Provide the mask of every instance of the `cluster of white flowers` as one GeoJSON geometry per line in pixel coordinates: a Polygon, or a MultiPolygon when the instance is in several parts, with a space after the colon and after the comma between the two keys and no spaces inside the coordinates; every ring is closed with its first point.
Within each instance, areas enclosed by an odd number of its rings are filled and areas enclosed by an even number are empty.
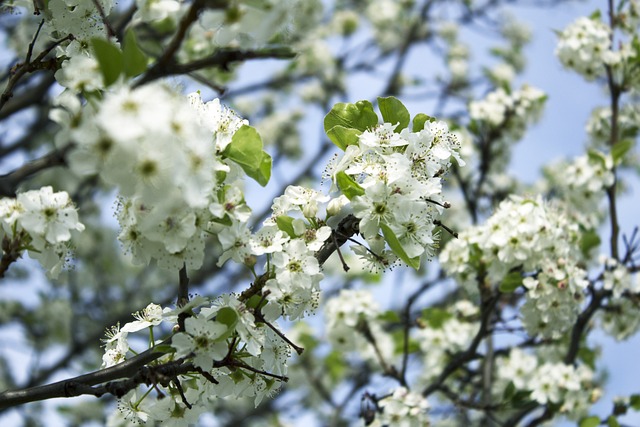
{"type": "Polygon", "coordinates": [[[367,360],[375,361],[376,355],[371,340],[373,340],[386,361],[390,360],[394,347],[391,337],[384,330],[378,317],[381,313],[380,308],[370,292],[363,290],[341,290],[340,293],[326,302],[324,311],[327,336],[334,349],[341,352],[358,352],[359,356],[367,360]]]}
{"type": "Polygon", "coordinates": [[[406,32],[401,30],[408,28],[407,14],[405,8],[407,2],[388,0],[376,0],[374,1],[369,1],[364,12],[365,17],[370,21],[373,27],[375,40],[383,51],[389,51],[397,47],[403,42],[406,32]]]}
{"type": "Polygon", "coordinates": [[[601,395],[601,390],[595,386],[594,370],[583,364],[577,366],[569,365],[559,362],[542,362],[540,358],[514,347],[506,359],[502,358],[498,359],[499,367],[496,371],[497,375],[497,387],[500,395],[504,395],[504,391],[511,383],[516,391],[529,391],[531,399],[543,405],[548,404],[559,405],[559,412],[572,419],[579,419],[587,414],[592,405],[601,395]]]}
{"type": "Polygon", "coordinates": [[[0,198],[0,219],[2,227],[0,238],[3,248],[3,256],[17,256],[25,250],[29,250],[29,256],[38,260],[45,269],[50,277],[56,278],[69,259],[70,249],[69,243],[73,232],[84,230],[84,225],[79,222],[77,211],[67,192],[58,192],[54,193],[52,187],[47,186],[39,189],[19,193],[16,198],[0,198]],[[7,255],[6,251],[15,252],[7,255]]]}
{"type": "Polygon", "coordinates": [[[450,73],[451,86],[462,85],[469,81],[469,68],[470,50],[468,46],[460,41],[458,37],[458,29],[457,24],[450,22],[445,22],[440,26],[439,34],[446,44],[447,48],[446,59],[448,68],[450,73]]]}
{"type": "Polygon", "coordinates": [[[604,216],[600,205],[606,189],[614,183],[613,162],[610,156],[598,155],[594,152],[591,156],[587,155],[581,156],[569,163],[563,162],[552,164],[544,169],[545,177],[550,190],[567,205],[566,214],[587,229],[593,229],[597,227],[604,216]]]}
{"type": "Polygon", "coordinates": [[[459,239],[450,241],[440,255],[440,261],[446,271],[471,293],[477,295],[479,288],[500,285],[510,291],[522,284],[526,289],[526,302],[522,308],[522,322],[529,333],[535,335],[539,333],[545,336],[558,337],[572,325],[578,314],[581,302],[584,298],[583,292],[588,284],[586,272],[578,266],[581,259],[579,226],[559,210],[544,202],[541,197],[527,198],[513,196],[501,203],[497,210],[487,221],[485,225],[472,227],[459,234],[459,239]]]}
{"type": "Polygon", "coordinates": [[[602,286],[604,290],[611,291],[612,296],[608,301],[606,307],[599,313],[603,330],[618,340],[623,340],[631,336],[637,332],[640,327],[640,315],[638,309],[638,302],[637,298],[640,293],[640,275],[636,274],[632,276],[624,265],[615,260],[602,254],[600,261],[604,268],[602,276],[602,286]]]}
{"type": "Polygon", "coordinates": [[[318,191],[298,186],[290,186],[285,189],[284,195],[275,198],[272,207],[272,216],[266,219],[262,229],[258,231],[252,239],[251,246],[254,254],[269,253],[267,264],[268,279],[264,289],[268,292],[267,299],[268,303],[264,310],[266,318],[271,319],[281,315],[293,320],[303,317],[306,313],[314,311],[318,304],[320,292],[319,284],[323,277],[318,261],[314,255],[331,235],[331,228],[325,225],[318,217],[320,205],[326,203],[330,198],[318,191]]]}
{"type": "Polygon", "coordinates": [[[501,87],[487,94],[483,100],[473,101],[469,104],[469,115],[479,128],[489,130],[496,129],[500,130],[500,138],[516,141],[521,139],[527,126],[539,119],[546,97],[545,93],[538,89],[528,85],[524,85],[520,90],[508,92],[501,87]]]}
{"type": "Polygon", "coordinates": [[[133,18],[133,22],[143,21],[146,22],[162,22],[168,20],[175,23],[180,17],[181,7],[184,3],[179,0],[136,0],[136,10],[133,18]]]}
{"type": "Polygon", "coordinates": [[[449,169],[451,157],[455,158],[460,166],[465,165],[458,153],[459,141],[448,129],[446,123],[427,120],[421,130],[413,133],[406,128],[399,132],[395,132],[396,124],[384,123],[364,132],[359,136],[357,144],[347,146],[344,155],[334,167],[334,180],[342,172],[351,177],[363,190],[364,194],[353,198],[350,205],[354,215],[360,219],[359,230],[369,244],[373,254],[355,245],[353,250],[366,259],[374,270],[382,270],[390,266],[397,258],[393,251],[384,250],[384,240],[380,234],[381,229],[386,239],[392,232],[409,258],[414,259],[423,256],[432,256],[436,240],[434,218],[442,212],[443,202],[441,176],[449,169]]]}
{"type": "Polygon", "coordinates": [[[151,258],[159,260],[160,265],[169,269],[178,269],[185,261],[190,268],[199,268],[203,261],[205,236],[222,228],[214,222],[246,223],[250,215],[250,209],[245,205],[237,168],[232,162],[223,160],[221,154],[230,143],[235,132],[247,122],[225,107],[216,99],[205,104],[196,93],[186,97],[178,95],[162,84],[150,84],[137,89],[119,88],[105,95],[103,100],[93,108],[89,104],[78,113],[80,119],[61,114],[54,115],[68,131],[67,136],[77,144],[69,157],[69,167],[78,174],[99,174],[104,181],[117,187],[121,193],[117,214],[122,230],[119,239],[137,262],[148,263],[151,258]]]}
{"type": "Polygon", "coordinates": [[[232,9],[209,9],[202,12],[197,23],[192,28],[189,41],[191,53],[201,57],[212,52],[214,47],[254,48],[263,46],[278,32],[286,26],[299,0],[292,0],[278,1],[269,0],[260,2],[246,3],[236,3],[232,9]]]}
{"type": "Polygon", "coordinates": [[[568,68],[572,69],[591,80],[603,74],[607,55],[610,54],[611,42],[611,32],[610,28],[599,20],[582,17],[571,24],[561,32],[559,34],[558,44],[556,48],[556,54],[563,65],[568,68]]]}
{"type": "MultiPolygon", "coordinates": [[[[93,1],[63,0],[50,0],[47,6],[50,16],[49,24],[46,28],[53,39],[59,39],[66,36],[71,29],[74,40],[58,46],[57,56],[73,57],[79,54],[89,55],[90,42],[91,38],[105,38],[108,32],[101,14],[93,1]]],[[[109,15],[114,5],[114,0],[100,0],[99,4],[105,16],[109,15]]]]}
{"type": "Polygon", "coordinates": [[[107,331],[103,367],[112,366],[125,360],[135,353],[130,346],[130,334],[149,328],[152,346],[160,342],[153,342],[153,329],[164,323],[173,326],[177,320],[178,313],[187,309],[198,311],[194,315],[185,319],[185,329],[172,336],[171,345],[176,351],[163,356],[160,362],[167,362],[180,358],[189,358],[197,368],[210,375],[214,382],[201,375],[183,382],[182,387],[192,408],[186,407],[174,385],[163,386],[164,399],[153,399],[145,394],[141,397],[138,389],[133,389],[119,401],[120,413],[114,417],[124,417],[133,422],[164,421],[173,418],[184,423],[186,414],[194,423],[212,400],[229,396],[252,398],[257,406],[264,397],[278,390],[282,375],[287,374],[287,363],[291,352],[288,344],[274,331],[255,321],[254,312],[234,295],[225,295],[209,304],[203,297],[192,300],[187,307],[180,310],[163,309],[155,304],[149,304],[143,311],[133,314],[137,320],[107,331]],[[233,353],[233,361],[224,362],[233,353]],[[237,351],[242,348],[241,357],[237,351]]]}
{"type": "Polygon", "coordinates": [[[467,349],[469,345],[479,330],[479,323],[473,320],[480,313],[476,305],[467,300],[462,300],[455,303],[451,308],[450,312],[437,309],[431,309],[431,314],[416,332],[414,338],[419,343],[422,357],[422,366],[419,379],[422,384],[428,384],[437,377],[450,359],[450,355],[467,349]]]}
{"type": "MultiPolygon", "coordinates": [[[[586,130],[593,142],[599,147],[603,146],[609,143],[611,136],[611,122],[612,116],[610,107],[600,107],[593,110],[588,122],[586,126],[586,130]]],[[[640,105],[634,103],[630,103],[622,106],[618,112],[617,120],[618,132],[625,138],[635,138],[638,134],[639,129],[637,125],[640,121],[640,105]]]]}
{"type": "Polygon", "coordinates": [[[378,401],[378,406],[382,409],[382,413],[377,414],[372,423],[366,425],[376,427],[390,426],[405,427],[425,427],[430,425],[427,411],[430,407],[428,401],[421,395],[410,391],[403,387],[400,387],[394,390],[393,394],[378,401]]]}

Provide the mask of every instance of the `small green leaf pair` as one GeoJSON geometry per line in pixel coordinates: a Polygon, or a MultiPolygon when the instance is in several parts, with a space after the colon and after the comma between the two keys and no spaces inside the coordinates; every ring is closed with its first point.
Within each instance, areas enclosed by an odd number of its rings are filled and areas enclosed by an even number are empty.
{"type": "Polygon", "coordinates": [[[100,38],[92,38],[91,43],[103,77],[105,86],[109,86],[116,82],[122,73],[127,77],[134,77],[146,71],[148,63],[147,56],[140,50],[135,35],[131,29],[125,32],[122,50],[113,43],[107,40],[100,38]]]}
{"type": "MultiPolygon", "coordinates": [[[[325,117],[324,122],[324,128],[327,135],[332,142],[342,150],[345,150],[348,145],[357,145],[359,137],[363,132],[372,128],[378,125],[379,119],[373,108],[373,104],[365,99],[354,104],[348,103],[337,103],[325,117]]],[[[410,116],[406,107],[396,97],[378,97],[378,104],[384,123],[398,124],[394,131],[399,132],[408,127],[410,120],[410,116]]]]}
{"type": "Polygon", "coordinates": [[[263,145],[261,137],[254,127],[244,125],[234,133],[231,143],[227,145],[222,154],[227,158],[233,161],[241,167],[247,175],[256,181],[262,186],[266,185],[270,179],[272,162],[271,156],[263,150],[263,145]]]}

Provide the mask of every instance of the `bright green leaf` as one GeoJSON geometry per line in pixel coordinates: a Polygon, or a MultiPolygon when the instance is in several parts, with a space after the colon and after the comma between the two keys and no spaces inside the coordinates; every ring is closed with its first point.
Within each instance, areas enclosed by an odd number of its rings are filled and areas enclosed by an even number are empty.
{"type": "Polygon", "coordinates": [[[600,245],[601,240],[598,234],[595,230],[589,230],[581,234],[580,244],[580,248],[584,256],[588,256],[588,255],[592,249],[600,245]]]}
{"type": "Polygon", "coordinates": [[[617,166],[624,157],[629,150],[633,147],[634,141],[628,139],[624,140],[618,142],[612,147],[611,152],[612,157],[614,162],[617,166]]]}
{"type": "Polygon", "coordinates": [[[606,158],[604,154],[598,151],[589,149],[591,150],[587,150],[587,154],[589,159],[593,162],[598,163],[604,168],[606,169],[606,158]]]}
{"type": "Polygon", "coordinates": [[[336,174],[336,181],[337,185],[343,194],[350,200],[357,196],[361,196],[365,194],[364,189],[352,178],[343,171],[341,171],[336,174]]]}
{"type": "Polygon", "coordinates": [[[247,125],[244,125],[234,133],[231,141],[223,151],[223,155],[241,166],[247,175],[254,179],[264,186],[270,178],[271,162],[270,156],[262,150],[263,144],[260,136],[255,128],[247,125]]]}
{"type": "Polygon", "coordinates": [[[595,370],[595,365],[597,358],[597,352],[594,350],[587,347],[581,347],[578,353],[578,358],[588,366],[594,370],[595,370]]]}
{"type": "Polygon", "coordinates": [[[112,43],[104,39],[98,38],[94,38],[90,40],[102,74],[105,86],[109,86],[115,82],[123,71],[123,55],[119,48],[112,43]]]}
{"type": "Polygon", "coordinates": [[[378,97],[378,105],[385,123],[400,124],[395,128],[395,132],[399,133],[402,130],[408,127],[410,120],[410,115],[406,107],[396,98],[391,96],[389,97],[378,97]]]}
{"type": "Polygon", "coordinates": [[[251,170],[246,172],[248,176],[258,182],[263,187],[267,185],[270,179],[272,166],[272,159],[270,155],[266,152],[262,152],[262,159],[259,167],[256,171],[251,170]]]}
{"type": "Polygon", "coordinates": [[[416,270],[418,270],[420,266],[420,257],[410,258],[406,253],[400,242],[390,227],[383,223],[380,224],[380,225],[386,242],[394,253],[408,265],[416,270]]]}
{"type": "Polygon", "coordinates": [[[423,310],[422,312],[421,319],[428,323],[431,328],[438,329],[442,328],[445,322],[452,318],[453,316],[451,313],[444,309],[436,307],[432,307],[423,310]]]}
{"type": "Polygon", "coordinates": [[[337,125],[332,128],[326,132],[327,135],[332,142],[339,148],[344,151],[348,145],[357,145],[359,140],[359,136],[363,133],[357,129],[349,128],[339,125],[337,125]]]}
{"type": "Polygon", "coordinates": [[[337,351],[333,351],[328,354],[324,361],[330,378],[335,381],[341,379],[346,369],[346,365],[344,355],[342,352],[337,351]]]}
{"type": "Polygon", "coordinates": [[[220,323],[226,325],[229,329],[234,330],[239,318],[238,314],[234,308],[228,307],[222,307],[217,311],[215,320],[220,323]]]}
{"type": "Polygon", "coordinates": [[[637,411],[640,411],[640,395],[638,394],[634,394],[630,396],[629,400],[630,404],[630,407],[637,411]]]}
{"type": "MultiPolygon", "coordinates": [[[[391,332],[391,336],[394,344],[394,354],[405,354],[405,334],[403,329],[397,329],[391,332]]],[[[420,346],[419,342],[414,339],[410,338],[406,345],[407,353],[411,354],[420,351],[420,346]]]]}
{"type": "Polygon", "coordinates": [[[620,423],[616,420],[618,419],[612,415],[613,416],[609,416],[607,420],[607,425],[610,427],[620,427],[620,423]]]}
{"type": "Polygon", "coordinates": [[[510,293],[514,291],[523,284],[523,280],[522,276],[520,272],[517,271],[508,273],[499,286],[499,290],[504,293],[510,293]]]}
{"type": "Polygon", "coordinates": [[[176,350],[175,348],[170,345],[166,344],[160,344],[162,345],[157,345],[153,347],[153,352],[162,353],[166,354],[175,352],[176,350]]]}
{"type": "Polygon", "coordinates": [[[399,323],[400,321],[401,320],[397,311],[391,310],[387,310],[377,316],[377,319],[384,322],[395,323],[399,323]]]}
{"type": "Polygon", "coordinates": [[[130,28],[125,33],[123,45],[123,65],[125,76],[133,77],[143,73],[147,68],[147,64],[148,64],[146,55],[140,50],[133,30],[130,28]]]}
{"type": "Polygon", "coordinates": [[[373,105],[368,101],[360,101],[355,104],[347,103],[337,103],[324,118],[324,127],[325,133],[336,126],[342,126],[348,128],[353,128],[362,131],[375,127],[378,123],[378,118],[376,114],[373,110],[373,105]]]}
{"type": "Polygon", "coordinates": [[[426,122],[434,122],[436,119],[423,113],[418,113],[413,119],[413,132],[418,132],[424,129],[424,126],[426,122]]]}
{"type": "Polygon", "coordinates": [[[601,19],[601,13],[600,9],[597,9],[589,15],[589,17],[591,20],[600,21],[601,19]]]}
{"type": "Polygon", "coordinates": [[[503,400],[508,401],[512,399],[516,392],[517,391],[513,382],[511,381],[510,381],[505,389],[503,393],[503,400]]]}
{"type": "Polygon", "coordinates": [[[579,424],[579,427],[595,427],[599,426],[601,422],[599,417],[597,416],[590,416],[592,417],[587,417],[582,419],[579,424]]]}
{"type": "Polygon", "coordinates": [[[285,215],[281,215],[276,218],[276,222],[278,229],[288,234],[292,238],[296,238],[297,236],[294,230],[293,224],[294,218],[285,215]]]}

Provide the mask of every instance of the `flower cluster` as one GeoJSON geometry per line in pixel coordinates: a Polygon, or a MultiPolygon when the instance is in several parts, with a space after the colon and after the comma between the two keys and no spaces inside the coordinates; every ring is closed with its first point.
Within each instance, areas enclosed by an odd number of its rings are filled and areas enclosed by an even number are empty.
{"type": "Polygon", "coordinates": [[[352,197],[350,205],[354,215],[360,219],[359,230],[375,253],[364,252],[362,248],[354,247],[363,257],[367,257],[375,270],[383,270],[395,261],[398,255],[404,262],[432,256],[436,240],[434,219],[440,214],[445,203],[442,194],[441,176],[449,169],[451,157],[455,158],[460,166],[465,165],[458,153],[459,141],[448,129],[446,123],[427,120],[413,133],[406,128],[398,132],[398,123],[383,123],[361,133],[356,144],[347,145],[344,156],[337,162],[333,172],[334,180],[343,191],[350,186],[354,186],[359,195],[352,197]],[[396,238],[401,249],[391,247],[392,251],[383,250],[385,238],[389,245],[396,238]]]}
{"type": "Polygon", "coordinates": [[[447,67],[450,73],[451,86],[463,86],[468,83],[469,77],[469,68],[470,50],[468,46],[459,40],[458,25],[451,22],[441,24],[439,32],[440,36],[446,44],[447,48],[446,61],[447,59],[447,67]]]}
{"type": "Polygon", "coordinates": [[[469,105],[469,114],[474,123],[471,127],[478,130],[485,130],[500,129],[500,137],[514,141],[521,139],[527,126],[539,119],[546,96],[541,90],[525,84],[520,90],[507,92],[504,88],[500,87],[486,95],[484,99],[477,101],[472,101],[469,105]]]}
{"type": "MultiPolygon", "coordinates": [[[[50,16],[49,24],[47,28],[53,40],[65,37],[71,29],[73,33],[73,40],[58,47],[57,56],[70,58],[79,55],[88,55],[89,43],[92,38],[102,38],[107,32],[104,20],[94,2],[84,2],[76,0],[50,0],[47,6],[50,16]]],[[[99,5],[102,12],[105,16],[109,15],[114,5],[114,0],[99,0],[99,5]]],[[[82,70],[79,66],[76,70],[82,70]]]]}
{"type": "Polygon", "coordinates": [[[597,19],[593,19],[582,17],[571,24],[559,34],[559,40],[556,49],[556,54],[563,65],[566,67],[574,70],[589,80],[596,78],[604,73],[604,67],[607,56],[610,52],[611,44],[610,31],[609,27],[597,19]]]}
{"type": "Polygon", "coordinates": [[[209,304],[204,298],[197,298],[179,310],[164,309],[152,303],[142,311],[133,315],[137,320],[107,331],[103,367],[113,366],[135,353],[131,347],[130,340],[132,333],[149,329],[152,347],[159,343],[153,341],[153,329],[163,324],[171,326],[176,322],[178,314],[188,310],[197,312],[184,320],[185,329],[172,336],[170,345],[175,351],[167,354],[160,359],[161,363],[188,357],[197,368],[206,374],[181,384],[191,406],[187,408],[181,398],[181,391],[173,385],[160,386],[166,394],[163,399],[141,398],[136,388],[122,398],[119,405],[121,412],[118,416],[123,416],[134,422],[161,421],[176,417],[183,422],[186,415],[196,420],[213,399],[229,396],[254,398],[256,406],[266,396],[276,390],[287,371],[287,361],[291,355],[289,344],[272,330],[257,322],[252,310],[235,296],[226,294],[209,304]]]}
{"type": "Polygon", "coordinates": [[[58,276],[70,256],[70,247],[69,243],[73,232],[83,231],[85,227],[78,219],[78,213],[67,192],[58,192],[54,193],[52,187],[47,186],[39,189],[19,193],[16,198],[0,198],[0,218],[2,227],[1,234],[3,256],[17,258],[25,249],[29,251],[30,257],[38,260],[45,269],[48,275],[54,278],[58,276]]]}
{"type": "MultiPolygon", "coordinates": [[[[543,405],[548,404],[559,405],[559,412],[573,419],[579,419],[587,414],[591,405],[601,396],[601,390],[595,386],[594,372],[586,365],[573,366],[558,362],[542,362],[540,358],[514,347],[509,354],[509,358],[499,360],[500,368],[496,370],[497,374],[497,387],[501,389],[501,394],[505,395],[505,389],[511,386],[516,390],[530,392],[530,398],[543,405]]],[[[507,396],[515,394],[506,392],[507,396]]]]}
{"type": "Polygon", "coordinates": [[[594,152],[590,155],[580,156],[570,163],[564,162],[553,164],[544,169],[547,184],[557,197],[567,204],[566,214],[587,229],[593,229],[597,227],[604,216],[600,206],[605,190],[614,183],[613,162],[610,156],[605,156],[594,152]]]}
{"type": "Polygon", "coordinates": [[[235,132],[246,122],[215,100],[204,103],[196,93],[187,98],[180,96],[162,84],[150,84],[137,89],[121,88],[106,94],[103,101],[94,108],[83,108],[79,125],[69,128],[68,137],[77,144],[69,157],[69,166],[78,174],[99,174],[104,181],[117,187],[120,195],[117,214],[122,229],[119,238],[126,250],[140,263],[147,263],[154,257],[164,269],[179,269],[185,262],[189,268],[199,268],[203,261],[205,237],[218,229],[212,225],[217,222],[228,223],[246,222],[251,214],[249,208],[245,205],[237,166],[223,157],[222,153],[229,145],[235,132]]]}
{"type": "MultiPolygon", "coordinates": [[[[600,107],[593,110],[586,127],[586,131],[597,148],[605,148],[611,139],[611,123],[612,115],[610,107],[600,107]]],[[[618,112],[616,123],[618,127],[618,132],[626,138],[632,139],[637,137],[639,130],[637,125],[640,121],[640,107],[637,103],[623,105],[618,112]]]]}
{"type": "Polygon", "coordinates": [[[376,427],[388,426],[409,427],[425,427],[430,425],[427,413],[430,406],[427,400],[419,394],[410,391],[403,387],[399,387],[390,395],[378,401],[378,405],[381,409],[383,413],[377,414],[373,422],[366,425],[376,427]]]}
{"type": "Polygon", "coordinates": [[[487,221],[485,225],[472,227],[460,234],[459,239],[449,242],[440,255],[440,260],[445,270],[459,281],[471,294],[477,294],[481,288],[500,284],[500,289],[509,292],[524,284],[527,302],[522,307],[522,322],[529,333],[533,335],[540,333],[546,336],[559,337],[575,320],[584,297],[583,292],[587,285],[586,272],[578,266],[581,259],[579,226],[571,221],[567,216],[538,197],[534,199],[514,196],[501,203],[497,210],[487,221]]]}
{"type": "Polygon", "coordinates": [[[417,329],[414,338],[419,343],[422,356],[422,367],[419,379],[422,384],[428,384],[436,378],[450,359],[450,355],[467,348],[479,330],[479,324],[474,320],[479,312],[477,306],[468,300],[462,300],[455,303],[450,312],[436,308],[427,309],[420,320],[421,328],[417,329]]]}
{"type": "Polygon", "coordinates": [[[363,290],[341,290],[340,293],[326,302],[324,312],[328,339],[336,350],[342,352],[350,352],[357,351],[360,356],[366,359],[375,360],[376,355],[372,344],[375,343],[385,360],[389,360],[394,347],[390,336],[384,331],[381,322],[377,319],[381,313],[377,303],[370,292],[363,290]]]}
{"type": "Polygon", "coordinates": [[[640,295],[640,275],[636,274],[634,278],[625,266],[614,259],[609,258],[603,255],[600,260],[604,268],[602,276],[602,288],[611,292],[612,296],[608,301],[606,306],[600,314],[601,323],[604,330],[618,340],[623,340],[633,335],[640,327],[640,315],[638,315],[638,295],[640,295]]]}

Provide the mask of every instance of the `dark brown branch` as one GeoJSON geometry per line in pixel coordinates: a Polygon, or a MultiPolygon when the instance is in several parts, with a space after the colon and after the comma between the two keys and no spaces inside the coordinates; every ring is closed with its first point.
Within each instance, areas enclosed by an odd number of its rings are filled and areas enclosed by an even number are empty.
{"type": "Polygon", "coordinates": [[[294,58],[296,54],[288,48],[282,47],[272,47],[253,51],[253,50],[219,49],[216,53],[207,57],[183,64],[169,63],[160,68],[156,68],[152,67],[134,86],[140,86],[160,78],[174,75],[189,74],[204,69],[214,67],[227,71],[232,63],[240,62],[253,59],[290,59],[294,58]]]}
{"type": "Polygon", "coordinates": [[[51,44],[44,50],[31,62],[32,48],[31,44],[28,52],[25,63],[15,65],[12,69],[11,76],[8,81],[4,91],[0,97],[0,111],[13,95],[13,90],[24,75],[42,70],[54,71],[58,69],[59,64],[57,59],[53,58],[45,60],[45,57],[58,45],[66,41],[75,39],[71,34],[51,44]]]}
{"type": "MultiPolygon", "coordinates": [[[[96,390],[93,386],[116,380],[135,376],[144,366],[156,360],[165,354],[158,352],[151,348],[126,361],[114,366],[50,384],[16,391],[7,391],[0,394],[0,410],[10,407],[27,403],[61,397],[71,397],[83,394],[88,394],[95,395],[96,390]]],[[[169,344],[171,340],[170,337],[161,344],[169,344]]]]}
{"type": "MultiPolygon", "coordinates": [[[[178,294],[176,303],[177,307],[182,307],[186,305],[189,301],[189,278],[187,274],[186,264],[183,265],[179,272],[179,283],[178,294]]],[[[178,316],[178,325],[181,331],[186,331],[184,323],[189,314],[185,312],[181,312],[178,316]]]]}
{"type": "Polygon", "coordinates": [[[55,150],[40,158],[27,163],[19,168],[8,174],[0,176],[0,196],[5,197],[15,197],[16,190],[18,186],[25,179],[40,171],[65,164],[65,156],[74,145],[70,144],[59,150],[55,150]]]}

